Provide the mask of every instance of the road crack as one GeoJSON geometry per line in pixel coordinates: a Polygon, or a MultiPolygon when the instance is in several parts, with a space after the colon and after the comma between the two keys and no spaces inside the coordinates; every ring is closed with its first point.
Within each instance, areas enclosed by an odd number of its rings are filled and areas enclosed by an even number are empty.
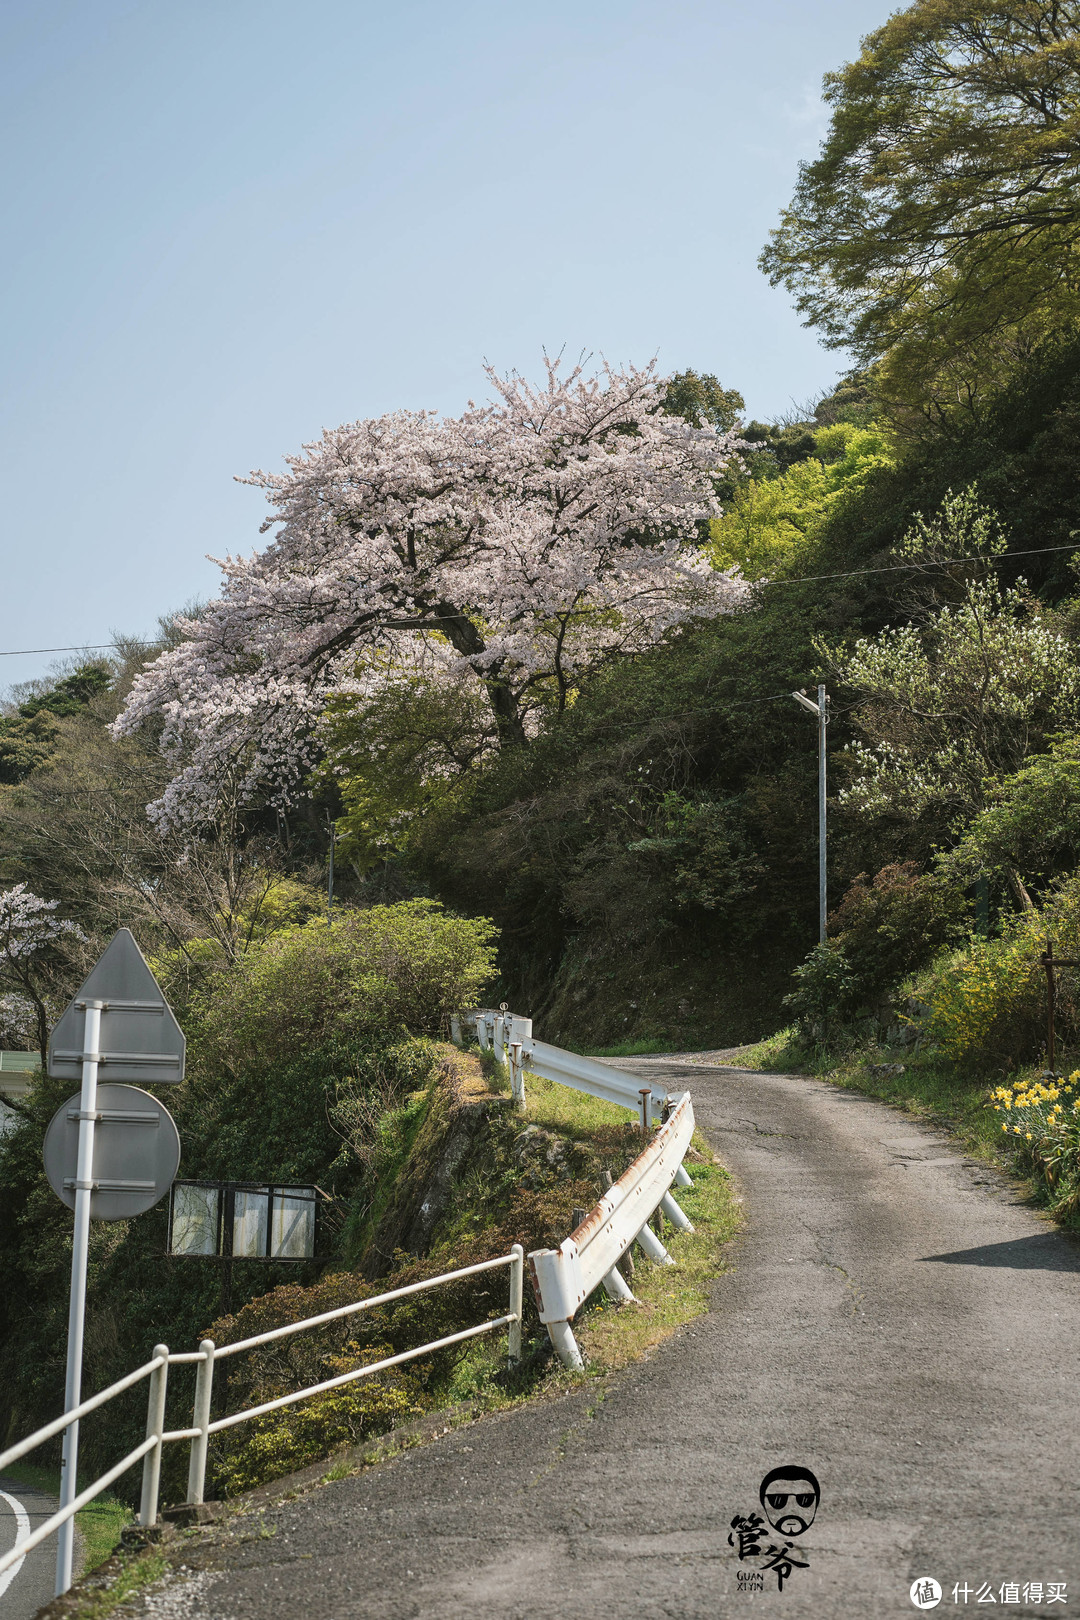
{"type": "Polygon", "coordinates": [[[860,1313],[865,1295],[865,1291],[841,1265],[828,1259],[822,1251],[818,1256],[819,1264],[839,1274],[849,1292],[851,1304],[850,1316],[855,1317],[860,1313]]]}
{"type": "Polygon", "coordinates": [[[755,1121],[743,1119],[736,1119],[730,1124],[711,1127],[716,1132],[726,1134],[745,1134],[734,1127],[741,1126],[747,1127],[759,1136],[783,1138],[787,1140],[800,1141],[807,1140],[803,1136],[761,1126],[755,1121]]]}

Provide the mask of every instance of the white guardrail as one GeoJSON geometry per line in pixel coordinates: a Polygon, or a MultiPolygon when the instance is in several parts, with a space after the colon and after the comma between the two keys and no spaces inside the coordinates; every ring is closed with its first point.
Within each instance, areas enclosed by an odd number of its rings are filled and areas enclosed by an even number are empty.
{"type": "Polygon", "coordinates": [[[139,1446],[0,1558],[0,1576],[142,1459],[144,1463],[139,1523],[151,1527],[157,1522],[162,1448],[169,1442],[191,1440],[187,1505],[203,1502],[209,1437],[219,1431],[465,1340],[508,1328],[508,1355],[511,1366],[520,1360],[524,1262],[523,1247],[516,1243],[508,1254],[353,1303],[219,1348],[208,1338],[193,1352],[172,1353],[164,1343],[156,1346],[150,1361],[0,1454],[0,1472],[30,1452],[143,1379],[150,1378],[146,1437],[139,1446]],[[249,1349],[476,1274],[502,1267],[510,1268],[509,1308],[506,1314],[265,1403],[211,1420],[214,1364],[249,1349]],[[164,1429],[168,1367],[195,1363],[197,1367],[192,1427],[171,1431],[164,1429]]]}
{"type": "Polygon", "coordinates": [[[557,1250],[530,1251],[529,1267],[540,1316],[563,1365],[579,1368],[584,1364],[569,1322],[599,1285],[618,1303],[632,1302],[634,1297],[617,1264],[635,1241],[650,1259],[662,1264],[674,1263],[660,1239],[647,1224],[660,1209],[678,1230],[693,1231],[693,1226],[670,1192],[672,1185],[693,1186],[682,1162],[692,1138],[695,1120],[689,1092],[674,1100],[662,1088],[641,1084],[636,1076],[534,1039],[530,1020],[502,1009],[475,1009],[452,1019],[452,1038],[460,1044],[463,1024],[474,1027],[481,1049],[492,1051],[509,1070],[513,1095],[519,1106],[524,1106],[524,1073],[529,1072],[638,1112],[643,1133],[648,1134],[657,1115],[663,1124],[627,1170],[557,1250]]]}

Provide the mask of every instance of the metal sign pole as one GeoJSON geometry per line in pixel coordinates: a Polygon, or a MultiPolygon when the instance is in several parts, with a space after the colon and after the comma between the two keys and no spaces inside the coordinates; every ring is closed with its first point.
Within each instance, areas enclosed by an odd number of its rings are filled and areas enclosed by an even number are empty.
{"type": "MultiPolygon", "coordinates": [[[[80,1110],[66,1374],[65,1411],[70,1411],[80,1403],[88,1260],[88,1245],[94,1162],[94,1138],[102,1001],[85,1002],[80,1110]]],[[[65,1431],[62,1455],[60,1503],[64,1508],[76,1497],[79,1424],[75,1420],[65,1431]]],[[[59,1527],[56,1572],[56,1596],[64,1594],[72,1583],[74,1516],[59,1527]]]]}

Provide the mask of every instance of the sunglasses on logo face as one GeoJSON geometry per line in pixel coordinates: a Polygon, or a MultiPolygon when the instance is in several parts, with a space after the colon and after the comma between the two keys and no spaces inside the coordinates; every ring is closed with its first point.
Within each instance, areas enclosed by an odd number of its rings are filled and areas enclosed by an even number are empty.
{"type": "Polygon", "coordinates": [[[766,1498],[770,1506],[775,1510],[779,1510],[789,1503],[794,1502],[800,1507],[808,1507],[813,1504],[815,1497],[813,1492],[805,1493],[777,1493],[769,1492],[766,1498]]]}

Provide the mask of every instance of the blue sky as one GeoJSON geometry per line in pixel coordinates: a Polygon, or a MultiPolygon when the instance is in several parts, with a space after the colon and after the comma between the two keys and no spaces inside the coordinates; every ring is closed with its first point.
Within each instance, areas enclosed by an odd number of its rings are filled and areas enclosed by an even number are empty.
{"type": "MultiPolygon", "coordinates": [[[[548,0],[544,6],[459,0],[454,3],[245,0],[6,0],[0,11],[4,327],[0,398],[6,488],[1,650],[102,642],[114,629],[150,634],[157,615],[214,591],[218,572],[206,557],[258,546],[262,497],[232,480],[254,467],[271,467],[327,426],[401,407],[456,411],[485,392],[482,362],[535,373],[542,348],[714,372],[744,393],[751,415],[777,415],[828,387],[845,358],[822,349],[755,267],[758,251],[826,127],[819,84],[894,7],[865,0],[653,0],[548,0]]],[[[0,687],[45,673],[51,654],[0,659],[0,687]]]]}

